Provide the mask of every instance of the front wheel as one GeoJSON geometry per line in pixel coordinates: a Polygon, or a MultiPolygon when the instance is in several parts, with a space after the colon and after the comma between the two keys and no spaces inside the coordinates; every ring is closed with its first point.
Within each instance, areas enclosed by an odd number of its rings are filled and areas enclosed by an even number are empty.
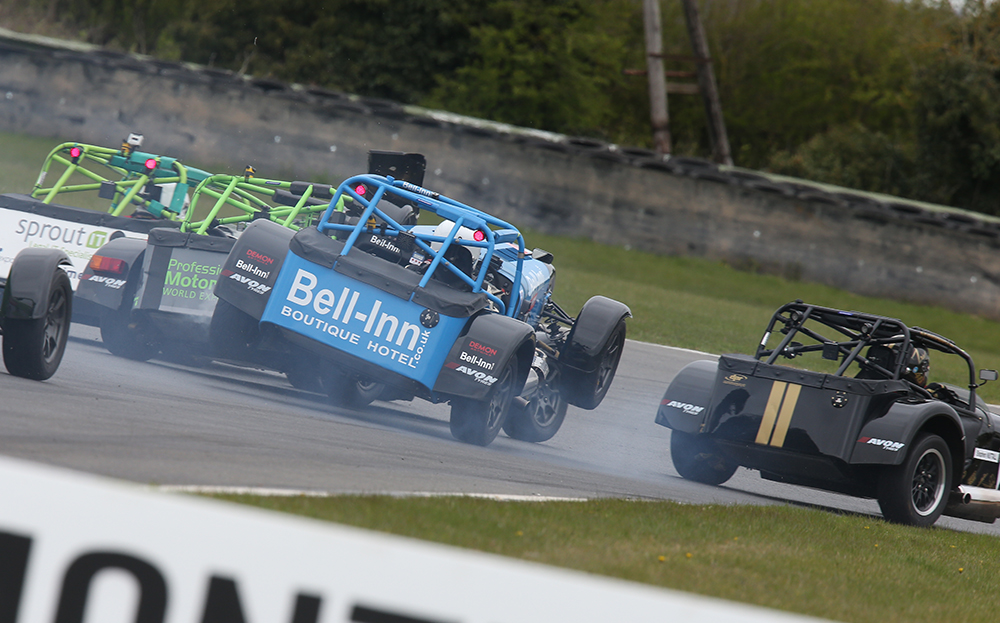
{"type": "Polygon", "coordinates": [[[523,407],[512,405],[506,421],[503,426],[504,432],[513,439],[529,442],[543,442],[552,438],[560,428],[566,415],[568,404],[558,389],[546,384],[539,388],[535,395],[528,404],[523,407]]]}
{"type": "Polygon", "coordinates": [[[595,409],[602,402],[608,391],[616,373],[621,357],[625,341],[626,331],[626,319],[622,318],[615,327],[608,337],[597,358],[597,365],[593,371],[585,373],[568,369],[564,372],[565,386],[574,405],[590,410],[595,409]]]}
{"type": "Polygon", "coordinates": [[[880,476],[878,486],[878,501],[885,519],[897,523],[925,527],[934,524],[946,507],[952,479],[952,465],[950,449],[941,436],[926,434],[916,438],[902,464],[885,468],[880,476]]]}
{"type": "Polygon", "coordinates": [[[732,477],[738,466],[720,452],[712,439],[704,435],[699,435],[672,430],[670,444],[671,457],[676,470],[685,479],[716,486],[724,483],[732,477]]]}
{"type": "Polygon", "coordinates": [[[46,380],[54,374],[60,365],[68,339],[72,309],[72,289],[69,278],[63,270],[57,270],[53,274],[49,297],[44,317],[34,319],[7,320],[4,325],[3,348],[4,364],[11,375],[36,380],[46,380]]]}
{"type": "Polygon", "coordinates": [[[482,446],[487,446],[494,440],[504,424],[514,398],[517,375],[517,357],[511,357],[491,389],[487,400],[481,401],[455,397],[451,402],[450,429],[453,436],[461,442],[482,446]]]}

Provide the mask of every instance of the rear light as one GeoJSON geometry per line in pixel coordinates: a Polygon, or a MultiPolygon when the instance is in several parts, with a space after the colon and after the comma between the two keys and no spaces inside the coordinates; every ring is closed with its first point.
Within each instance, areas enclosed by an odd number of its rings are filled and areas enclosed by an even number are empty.
{"type": "Polygon", "coordinates": [[[82,154],[82,149],[78,146],[73,146],[69,152],[73,164],[77,164],[82,154]]]}
{"type": "Polygon", "coordinates": [[[91,270],[95,272],[108,273],[120,275],[126,273],[128,269],[128,265],[124,260],[97,255],[93,255],[88,265],[91,270]]]}
{"type": "Polygon", "coordinates": [[[473,239],[478,242],[482,242],[486,237],[485,233],[481,230],[475,230],[473,235],[473,239]]]}
{"type": "Polygon", "coordinates": [[[145,166],[148,172],[151,172],[155,170],[157,166],[157,162],[154,158],[150,158],[145,161],[145,166]]]}

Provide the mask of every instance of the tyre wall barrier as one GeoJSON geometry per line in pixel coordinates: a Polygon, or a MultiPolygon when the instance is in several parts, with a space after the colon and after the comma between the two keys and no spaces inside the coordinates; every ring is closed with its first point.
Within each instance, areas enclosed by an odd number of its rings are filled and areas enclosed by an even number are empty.
{"type": "MultiPolygon", "coordinates": [[[[668,255],[697,256],[763,272],[829,285],[858,293],[944,306],[1000,320],[1000,225],[982,215],[726,167],[697,158],[679,157],[663,160],[650,151],[477,120],[386,101],[182,63],[167,62],[0,30],[0,131],[114,146],[132,131],[145,134],[147,148],[217,171],[240,173],[251,163],[262,176],[334,183],[365,168],[370,148],[424,153],[428,163],[426,186],[527,228],[668,255]]],[[[23,188],[3,188],[0,192],[26,192],[35,180],[24,180],[23,188]]]]}

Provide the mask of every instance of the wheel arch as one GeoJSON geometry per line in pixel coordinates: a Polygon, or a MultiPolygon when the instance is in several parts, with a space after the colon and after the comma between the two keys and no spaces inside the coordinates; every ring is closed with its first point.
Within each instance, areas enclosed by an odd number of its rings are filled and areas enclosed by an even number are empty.
{"type": "Polygon", "coordinates": [[[250,223],[237,240],[230,251],[224,263],[213,294],[254,318],[260,319],[268,302],[282,265],[288,253],[290,243],[296,232],[266,219],[259,219],[250,223]],[[244,282],[249,278],[245,268],[239,266],[249,264],[266,273],[266,277],[253,277],[269,288],[261,294],[250,290],[244,282]]]}
{"type": "Polygon", "coordinates": [[[959,416],[950,406],[936,402],[919,404],[894,404],[885,416],[869,421],[862,427],[850,460],[851,464],[874,464],[897,465],[901,464],[917,436],[923,433],[932,433],[942,438],[951,450],[956,477],[960,477],[965,456],[965,437],[959,416]]]}
{"type": "Polygon", "coordinates": [[[126,283],[124,287],[108,287],[102,282],[90,280],[96,274],[89,265],[84,271],[75,295],[79,299],[108,310],[116,311],[121,308],[127,292],[134,295],[140,280],[147,244],[146,240],[125,237],[121,237],[110,241],[98,249],[93,255],[123,260],[128,267],[124,276],[126,283]]]}
{"type": "Polygon", "coordinates": [[[666,390],[656,413],[655,423],[673,429],[688,433],[698,433],[708,415],[718,369],[718,362],[709,360],[698,360],[688,364],[678,372],[666,390]]]}
{"type": "Polygon", "coordinates": [[[517,362],[517,376],[515,380],[515,395],[520,394],[532,362],[535,346],[535,335],[531,327],[524,322],[495,313],[481,311],[471,319],[465,331],[454,343],[432,388],[435,393],[481,400],[486,397],[492,386],[476,380],[478,376],[497,376],[512,358],[517,362]]]}
{"type": "Polygon", "coordinates": [[[53,272],[64,266],[72,268],[72,263],[66,253],[58,249],[28,248],[20,251],[12,263],[0,304],[0,321],[7,319],[37,319],[43,317],[47,310],[48,301],[51,294],[53,272]]]}

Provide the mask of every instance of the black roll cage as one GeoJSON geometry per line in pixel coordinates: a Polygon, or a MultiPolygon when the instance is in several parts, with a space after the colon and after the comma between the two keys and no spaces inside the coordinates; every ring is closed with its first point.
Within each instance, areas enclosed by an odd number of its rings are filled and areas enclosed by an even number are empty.
{"type": "Polygon", "coordinates": [[[863,350],[874,345],[900,345],[896,352],[909,352],[909,347],[914,346],[958,356],[965,360],[969,371],[969,390],[974,393],[978,386],[975,365],[970,355],[949,339],[920,327],[909,327],[897,319],[860,312],[840,310],[796,301],[782,306],[774,313],[756,350],[755,359],[774,365],[779,356],[790,358],[809,352],[822,351],[824,358],[833,361],[843,358],[835,373],[836,376],[843,376],[853,362],[857,362],[864,368],[872,370],[888,379],[897,380],[902,378],[905,357],[897,357],[891,370],[861,355],[863,350]],[[826,326],[840,334],[841,339],[833,340],[804,325],[809,320],[826,326]],[[784,335],[777,347],[768,350],[767,343],[779,324],[778,331],[784,335]],[[817,343],[804,345],[792,340],[800,332],[817,343]]]}

